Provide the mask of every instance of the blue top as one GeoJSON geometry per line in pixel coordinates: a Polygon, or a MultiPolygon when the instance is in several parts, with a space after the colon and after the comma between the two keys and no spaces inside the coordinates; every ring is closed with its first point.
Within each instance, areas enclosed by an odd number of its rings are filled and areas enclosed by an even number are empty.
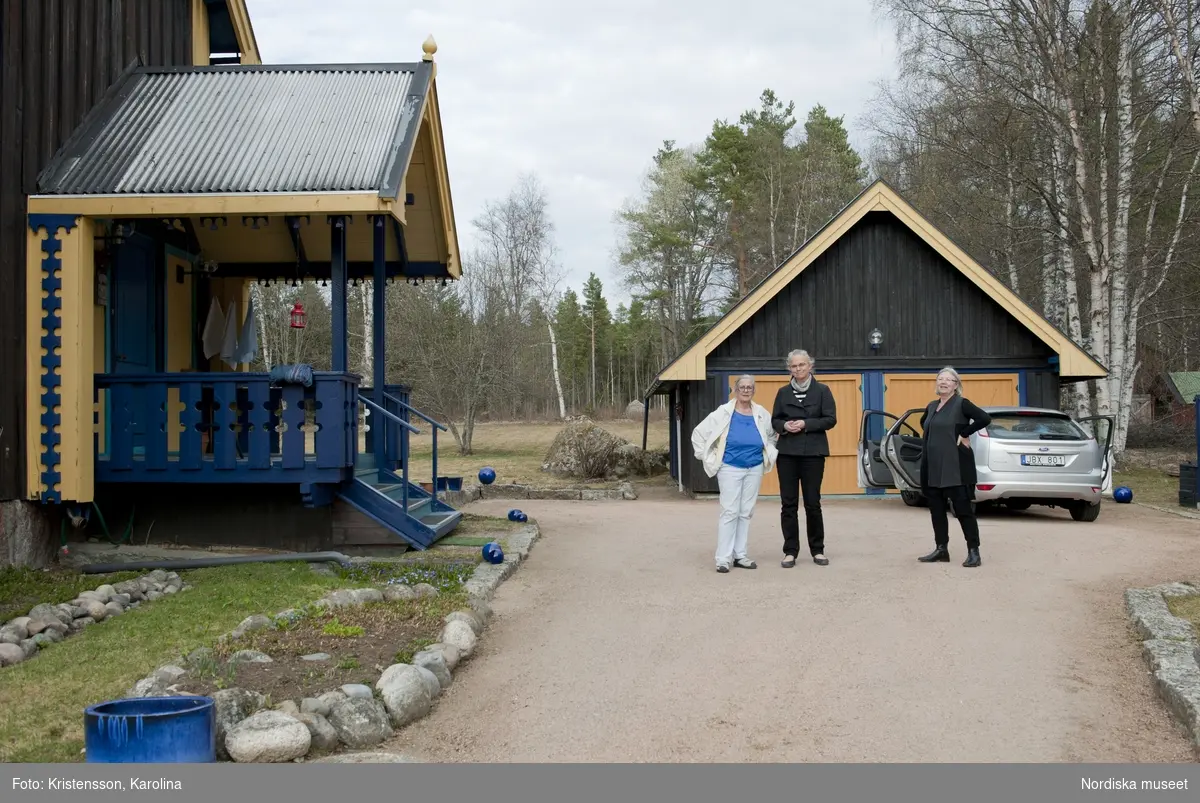
{"type": "Polygon", "coordinates": [[[725,464],[739,468],[751,468],[763,463],[763,440],[753,416],[740,413],[735,410],[732,415],[723,458],[725,464]]]}

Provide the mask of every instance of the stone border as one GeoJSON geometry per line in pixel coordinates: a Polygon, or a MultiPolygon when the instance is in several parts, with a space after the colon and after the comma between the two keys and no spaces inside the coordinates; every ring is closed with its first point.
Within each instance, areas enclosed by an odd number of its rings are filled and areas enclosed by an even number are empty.
{"type": "Polygon", "coordinates": [[[176,573],[157,569],[139,577],[113,584],[102,584],[93,590],[83,591],[69,603],[43,603],[33,606],[25,616],[15,617],[0,627],[0,667],[15,665],[34,657],[40,650],[60,642],[92,625],[105,621],[149,602],[190,589],[176,573]]]}
{"type": "Polygon", "coordinates": [[[1173,615],[1167,604],[1167,598],[1200,596],[1200,589],[1187,583],[1169,583],[1147,588],[1127,589],[1125,593],[1126,608],[1135,629],[1143,640],[1141,653],[1153,676],[1156,690],[1177,721],[1183,725],[1190,737],[1194,747],[1200,749],[1200,647],[1196,632],[1191,623],[1173,615]]]}
{"type": "MultiPolygon", "coordinates": [[[[384,669],[373,688],[353,683],[300,702],[288,700],[268,708],[272,701],[258,692],[238,687],[215,691],[217,760],[244,763],[323,762],[346,763],[400,762],[408,759],[390,754],[362,753],[391,738],[402,728],[430,714],[438,696],[452,683],[454,670],[474,654],[480,637],[492,618],[490,603],[497,587],[518,569],[541,534],[535,523],[500,537],[508,545],[503,564],[478,563],[464,586],[469,606],[446,615],[438,642],[414,654],[411,664],[393,664],[384,669]],[[336,752],[347,747],[351,752],[336,752]]],[[[183,688],[190,670],[202,670],[217,661],[212,650],[202,647],[143,678],[127,693],[127,697],[190,696],[183,688]]],[[[321,609],[362,605],[370,602],[416,599],[439,594],[437,590],[424,582],[411,586],[393,583],[380,588],[335,589],[306,607],[321,609]]],[[[218,638],[219,642],[235,641],[256,630],[276,627],[280,621],[294,621],[307,613],[303,608],[283,611],[273,617],[258,614],[248,617],[233,631],[218,638]]],[[[270,656],[251,650],[240,650],[228,660],[270,662],[270,656]]]]}
{"type": "Polygon", "coordinates": [[[523,484],[478,485],[465,486],[462,491],[440,492],[438,497],[454,508],[484,499],[543,500],[588,501],[623,500],[636,500],[638,496],[631,482],[623,482],[616,488],[601,489],[583,488],[544,488],[523,484]]]}

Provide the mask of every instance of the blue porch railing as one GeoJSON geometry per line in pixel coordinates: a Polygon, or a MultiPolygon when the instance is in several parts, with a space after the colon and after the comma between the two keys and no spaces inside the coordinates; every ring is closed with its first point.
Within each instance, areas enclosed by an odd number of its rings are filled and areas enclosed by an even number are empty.
{"type": "Polygon", "coordinates": [[[438,431],[447,432],[449,427],[408,404],[407,386],[386,385],[381,400],[377,400],[374,390],[370,388],[361,389],[359,399],[370,414],[366,421],[365,454],[375,453],[374,421],[378,420],[383,429],[383,455],[374,455],[375,466],[394,473],[401,472],[405,482],[409,481],[409,468],[411,452],[410,434],[421,434],[410,425],[411,418],[415,417],[431,425],[431,446],[432,454],[431,479],[436,493],[438,480],[438,431]],[[402,394],[402,398],[396,396],[397,389],[402,394]],[[372,402],[369,406],[367,400],[372,402]]]}
{"type": "Polygon", "coordinates": [[[267,373],[173,373],[138,375],[99,374],[95,378],[97,410],[97,480],[112,482],[195,482],[336,483],[352,477],[358,450],[358,376],[351,374],[314,371],[312,385],[273,385],[267,373]]]}
{"type": "MultiPolygon", "coordinates": [[[[393,424],[385,415],[383,455],[375,456],[375,465],[395,472],[400,471],[402,464],[407,455],[408,431],[405,427],[393,424]]],[[[410,386],[395,384],[386,384],[384,388],[383,398],[378,400],[373,387],[359,387],[359,396],[382,406],[385,411],[407,423],[410,421],[408,402],[410,397],[410,386]]],[[[367,431],[361,441],[364,454],[375,455],[375,437],[367,431]]],[[[365,408],[367,412],[366,421],[367,429],[371,430],[370,423],[371,414],[369,408],[365,408]]]]}

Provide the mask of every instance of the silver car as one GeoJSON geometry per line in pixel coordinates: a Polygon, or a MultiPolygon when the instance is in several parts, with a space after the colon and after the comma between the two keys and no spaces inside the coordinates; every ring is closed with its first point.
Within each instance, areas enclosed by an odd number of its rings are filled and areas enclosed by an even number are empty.
{"type": "MultiPolygon", "coordinates": [[[[979,513],[999,504],[1018,511],[1037,505],[1065,508],[1076,521],[1095,521],[1099,516],[1102,494],[1111,487],[1111,439],[1115,416],[1098,416],[1076,419],[1064,412],[1042,407],[983,407],[992,418],[992,424],[970,437],[977,473],[975,504],[979,513]]],[[[917,408],[898,415],[870,409],[863,414],[858,452],[858,477],[861,488],[899,489],[906,504],[913,506],[925,505],[919,483],[923,446],[919,422],[925,408],[917,408]]]]}

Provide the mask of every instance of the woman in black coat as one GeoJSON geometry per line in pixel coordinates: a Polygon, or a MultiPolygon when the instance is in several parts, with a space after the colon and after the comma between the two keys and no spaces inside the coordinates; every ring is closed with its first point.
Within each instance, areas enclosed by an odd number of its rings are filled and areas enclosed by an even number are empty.
{"type": "Polygon", "coordinates": [[[962,396],[960,376],[953,368],[947,367],[938,374],[936,382],[937,399],[929,404],[920,420],[924,447],[920,478],[923,494],[928,501],[935,538],[935,550],[917,559],[921,562],[949,562],[947,503],[952,505],[967,543],[968,555],[963,567],[981,566],[978,522],[972,509],[976,479],[974,456],[969,444],[969,436],[991,424],[991,416],[962,396]]]}

